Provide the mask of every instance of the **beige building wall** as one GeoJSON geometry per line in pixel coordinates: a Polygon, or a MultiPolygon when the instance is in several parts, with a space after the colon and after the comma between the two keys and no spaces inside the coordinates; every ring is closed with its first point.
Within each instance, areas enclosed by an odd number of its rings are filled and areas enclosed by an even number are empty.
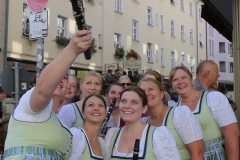
{"type": "MultiPolygon", "coordinates": [[[[171,69],[171,51],[175,52],[176,65],[181,65],[181,54],[185,54],[185,59],[187,67],[191,68],[190,57],[193,57],[195,61],[194,68],[196,72],[197,56],[198,51],[198,61],[206,59],[206,45],[200,48],[197,35],[202,34],[202,40],[205,44],[206,35],[205,20],[198,21],[198,34],[197,32],[196,6],[196,1],[184,1],[184,6],[185,10],[181,12],[180,5],[180,0],[175,3],[174,5],[170,4],[170,0],[158,1],[140,1],[139,3],[132,0],[133,1],[122,1],[122,13],[114,11],[114,1],[110,1],[103,3],[103,33],[104,36],[103,41],[103,64],[112,63],[118,63],[120,67],[123,67],[123,63],[115,59],[114,55],[114,43],[113,39],[114,33],[121,34],[121,38],[122,46],[128,51],[133,48],[142,58],[142,68],[140,71],[151,68],[158,71],[167,77],[171,69]],[[139,21],[139,41],[132,40],[132,19],[139,21]],[[147,43],[153,43],[153,63],[147,63],[147,43]],[[153,25],[147,25],[147,7],[152,7],[152,15],[153,25]],[[186,41],[181,41],[181,25],[185,26],[185,31],[186,41]],[[171,31],[171,20],[175,21],[175,37],[170,35],[171,31]],[[161,67],[161,48],[164,48],[164,67],[161,67]],[[190,44],[190,29],[193,29],[194,44],[190,44]],[[164,32],[161,32],[161,14],[164,18],[164,32]],[[189,3],[192,2],[193,10],[193,16],[190,16],[189,3]],[[158,62],[157,59],[156,50],[158,50],[158,62]],[[196,49],[198,44],[198,50],[196,49]]],[[[202,4],[199,1],[197,8],[200,8],[202,4]]],[[[100,4],[95,4],[92,8],[100,4]]],[[[86,13],[87,17],[88,13],[86,13]]]]}
{"type": "MultiPolygon", "coordinates": [[[[85,15],[87,24],[92,26],[93,36],[96,40],[97,45],[97,53],[93,55],[91,61],[86,61],[83,55],[79,56],[72,67],[101,70],[105,72],[104,64],[114,63],[118,63],[119,67],[123,67],[123,62],[114,57],[114,33],[121,34],[121,43],[127,51],[134,49],[141,57],[142,66],[139,72],[150,68],[158,71],[167,78],[171,68],[171,51],[175,52],[175,65],[181,65],[181,54],[185,54],[185,63],[188,68],[194,67],[194,76],[196,69],[197,61],[206,59],[206,45],[200,48],[199,38],[197,35],[202,34],[202,42],[206,44],[206,29],[204,20],[198,21],[198,9],[202,4],[193,0],[184,0],[184,11],[181,11],[181,4],[180,0],[175,0],[174,6],[169,0],[162,0],[158,1],[148,0],[140,0],[138,3],[133,0],[122,0],[122,13],[116,12],[114,8],[114,1],[93,1],[95,4],[89,3],[84,0],[84,5],[86,9],[85,15]],[[139,41],[132,40],[132,19],[139,21],[139,41]],[[152,43],[153,49],[152,63],[147,63],[147,43],[152,43]],[[147,7],[152,8],[152,15],[153,25],[147,25],[147,7]],[[173,20],[175,25],[175,37],[171,36],[171,20],[173,20]],[[181,41],[181,24],[185,29],[185,41],[181,41]],[[161,65],[161,48],[164,48],[164,66],[161,65]],[[164,32],[161,32],[161,14],[164,18],[164,32]],[[190,44],[190,29],[193,29],[193,44],[190,44]],[[192,2],[193,12],[193,16],[190,16],[190,12],[189,3],[192,2]],[[190,60],[191,56],[195,59],[192,67],[190,60]],[[158,62],[157,59],[156,50],[158,50],[158,62]],[[98,49],[99,45],[103,49],[98,49]]],[[[22,24],[22,5],[25,0],[19,0],[17,1],[10,1],[9,16],[8,56],[19,59],[36,60],[37,46],[37,41],[31,41],[21,36],[22,24]]],[[[50,0],[47,6],[49,21],[48,32],[48,36],[45,40],[44,51],[44,62],[49,62],[60,53],[63,48],[59,46],[54,42],[57,32],[57,15],[67,17],[68,32],[66,36],[71,37],[77,29],[74,20],[72,16],[71,3],[65,0],[50,0]]]]}
{"type": "MultiPolygon", "coordinates": [[[[6,37],[7,36],[5,30],[6,32],[6,16],[7,4],[7,0],[0,0],[0,76],[1,78],[1,74],[4,68],[5,52],[5,47],[6,41],[5,43],[6,37]]],[[[1,85],[1,81],[0,79],[0,83],[1,85]]]]}
{"type": "MultiPolygon", "coordinates": [[[[9,22],[8,53],[8,57],[27,60],[36,61],[37,45],[37,40],[31,40],[31,41],[27,38],[22,36],[22,6],[25,0],[20,0],[16,1],[10,1],[9,16],[9,22]]],[[[44,62],[50,62],[61,52],[64,47],[57,45],[54,40],[55,40],[57,33],[57,19],[58,15],[60,15],[67,18],[67,37],[71,37],[75,33],[77,29],[75,21],[72,15],[72,7],[70,1],[60,0],[50,0],[47,6],[48,14],[48,36],[44,40],[44,62]]],[[[102,65],[101,56],[103,54],[98,54],[98,53],[93,55],[90,61],[85,61],[84,55],[80,55],[72,66],[73,67],[90,69],[101,70],[102,65]]],[[[99,32],[101,31],[96,31],[99,32]]]]}

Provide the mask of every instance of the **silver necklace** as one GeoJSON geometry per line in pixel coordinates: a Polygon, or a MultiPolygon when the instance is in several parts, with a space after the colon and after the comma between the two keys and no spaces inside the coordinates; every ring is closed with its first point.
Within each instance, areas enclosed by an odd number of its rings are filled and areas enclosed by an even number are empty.
{"type": "Polygon", "coordinates": [[[196,93],[192,100],[187,106],[190,107],[190,106],[197,96],[197,90],[196,93]]]}

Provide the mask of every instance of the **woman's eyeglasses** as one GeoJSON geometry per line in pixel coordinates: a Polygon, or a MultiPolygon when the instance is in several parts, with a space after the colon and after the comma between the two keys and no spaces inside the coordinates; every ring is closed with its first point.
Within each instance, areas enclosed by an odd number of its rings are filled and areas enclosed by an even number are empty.
{"type": "Polygon", "coordinates": [[[124,86],[127,85],[125,86],[130,86],[132,84],[130,83],[120,83],[124,86]]]}

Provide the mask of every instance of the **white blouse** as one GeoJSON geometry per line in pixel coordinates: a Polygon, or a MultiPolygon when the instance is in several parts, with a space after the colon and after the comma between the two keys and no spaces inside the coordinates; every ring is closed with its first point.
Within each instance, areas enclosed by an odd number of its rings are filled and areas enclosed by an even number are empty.
{"type": "Polygon", "coordinates": [[[61,120],[62,123],[66,125],[67,128],[71,128],[73,124],[76,120],[76,114],[73,106],[71,105],[73,104],[69,104],[62,106],[58,114],[57,113],[57,117],[61,120]]]}
{"type": "MultiPolygon", "coordinates": [[[[212,113],[213,117],[219,126],[219,127],[223,127],[233,123],[236,122],[237,122],[236,116],[235,115],[228,100],[225,95],[224,96],[221,92],[213,91],[208,93],[206,98],[207,104],[210,109],[212,113]]],[[[200,109],[200,106],[199,106],[201,98],[198,103],[197,107],[195,111],[192,112],[194,113],[198,113],[200,109]]]]}
{"type": "MultiPolygon", "coordinates": [[[[153,133],[153,139],[151,140],[153,143],[154,154],[158,160],[168,160],[172,159],[176,160],[180,160],[180,156],[175,140],[173,136],[170,132],[165,126],[161,126],[156,128],[153,133]]],[[[106,146],[106,160],[110,159],[112,154],[115,156],[128,157],[132,157],[133,153],[128,154],[124,153],[122,153],[117,150],[122,132],[122,131],[125,127],[124,125],[123,129],[120,132],[116,142],[112,153],[111,143],[112,137],[114,133],[118,128],[113,128],[109,129],[105,138],[106,146]]],[[[147,129],[149,125],[147,124],[143,132],[140,142],[139,156],[143,156],[146,139],[147,129]]]]}
{"type": "MultiPolygon", "coordinates": [[[[16,119],[21,121],[34,122],[43,122],[49,119],[51,115],[52,107],[52,99],[45,109],[40,112],[36,112],[32,111],[32,110],[29,103],[31,94],[32,94],[33,88],[32,89],[26,92],[21,98],[19,102],[19,103],[14,111],[13,116],[16,119]]],[[[85,148],[85,138],[83,133],[82,130],[80,134],[78,134],[81,129],[72,128],[74,129],[70,129],[71,134],[73,135],[72,140],[72,152],[71,159],[73,160],[77,160],[73,158],[75,157],[79,157],[82,153],[81,151],[85,148]],[[80,130],[79,131],[75,131],[78,130],[80,130]]],[[[62,125],[67,128],[63,123],[62,125]]],[[[103,140],[100,141],[103,142],[103,140]]]]}
{"type": "MultiPolygon", "coordinates": [[[[86,134],[84,130],[83,129],[72,127],[70,130],[73,135],[72,144],[72,154],[69,160],[77,160],[81,159],[81,155],[82,155],[86,147],[88,147],[87,144],[85,137],[86,134]]],[[[95,155],[91,147],[90,146],[90,151],[93,156],[98,158],[102,160],[105,154],[105,141],[100,137],[98,137],[98,139],[101,149],[103,156],[99,156],[95,155]]],[[[87,137],[88,144],[90,144],[90,143],[87,137]]]]}
{"type": "Polygon", "coordinates": [[[52,108],[53,102],[51,98],[51,100],[49,104],[48,104],[46,108],[39,112],[33,112],[30,106],[30,98],[34,88],[31,88],[33,89],[27,91],[21,98],[19,102],[19,103],[15,109],[13,113],[13,116],[16,120],[30,122],[43,122],[49,119],[51,115],[52,108]]]}
{"type": "MultiPolygon", "coordinates": [[[[187,106],[180,106],[175,108],[173,116],[173,123],[175,127],[177,132],[180,136],[184,143],[185,144],[187,144],[197,140],[203,139],[203,136],[200,124],[198,120],[187,106]]],[[[144,117],[141,119],[145,122],[149,120],[144,120],[149,117],[144,117]]],[[[164,120],[162,125],[164,125],[164,124],[166,120],[166,116],[165,114],[164,120]]],[[[171,118],[170,116],[169,118],[171,118]]]]}

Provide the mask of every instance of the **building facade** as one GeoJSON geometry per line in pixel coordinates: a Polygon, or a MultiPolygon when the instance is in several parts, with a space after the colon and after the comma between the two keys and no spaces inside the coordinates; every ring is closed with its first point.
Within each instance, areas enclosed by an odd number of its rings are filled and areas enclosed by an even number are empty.
{"type": "Polygon", "coordinates": [[[229,41],[224,37],[215,29],[209,24],[207,22],[207,58],[208,60],[212,60],[218,65],[220,77],[218,79],[218,85],[221,92],[225,94],[228,98],[232,98],[234,101],[234,81],[233,62],[233,54],[232,43],[229,41]]]}
{"type": "MultiPolygon", "coordinates": [[[[100,0],[96,1],[92,0],[84,0],[85,14],[86,23],[92,32],[92,36],[95,40],[96,48],[96,53],[92,54],[92,59],[87,61],[82,54],[76,59],[71,68],[74,74],[81,76],[86,70],[97,70],[103,73],[106,73],[106,65],[113,64],[120,68],[123,68],[126,72],[128,69],[137,70],[141,73],[148,69],[155,69],[167,78],[172,67],[179,65],[184,65],[188,67],[195,77],[196,66],[199,61],[206,59],[206,23],[201,17],[201,8],[202,2],[193,0],[168,0],[154,1],[132,0],[120,0],[106,1],[100,0]],[[133,50],[140,56],[140,61],[137,65],[135,62],[132,66],[126,63],[126,59],[119,59],[114,56],[116,49],[123,47],[125,51],[133,50]]],[[[35,74],[37,46],[37,40],[29,40],[29,16],[31,13],[25,0],[19,0],[17,1],[9,1],[8,43],[7,52],[8,64],[18,61],[22,65],[33,75],[35,74]]],[[[76,32],[77,28],[75,21],[72,15],[72,7],[70,1],[60,0],[50,0],[47,5],[46,9],[48,12],[48,35],[44,40],[44,62],[49,63],[59,54],[64,47],[56,43],[57,37],[62,37],[62,41],[70,38],[76,32]]]]}
{"type": "MultiPolygon", "coordinates": [[[[1,0],[0,3],[0,78],[1,76],[1,74],[6,64],[5,65],[6,61],[6,54],[7,48],[5,47],[7,47],[6,43],[7,45],[7,30],[6,26],[8,18],[8,6],[9,2],[6,0],[1,0]]],[[[1,78],[0,79],[0,85],[1,83],[1,78]]]]}

